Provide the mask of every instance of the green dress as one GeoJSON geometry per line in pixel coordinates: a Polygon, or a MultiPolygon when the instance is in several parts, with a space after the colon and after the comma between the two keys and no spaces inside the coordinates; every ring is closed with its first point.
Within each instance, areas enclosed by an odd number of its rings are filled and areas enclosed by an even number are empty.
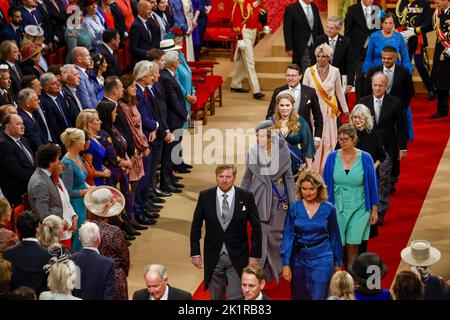
{"type": "Polygon", "coordinates": [[[365,206],[364,179],[364,174],[361,157],[361,152],[347,174],[340,157],[341,152],[339,151],[336,157],[336,161],[333,174],[334,184],[334,193],[337,218],[341,236],[342,245],[351,244],[360,244],[362,240],[368,240],[370,231],[370,212],[366,211],[365,206]]]}

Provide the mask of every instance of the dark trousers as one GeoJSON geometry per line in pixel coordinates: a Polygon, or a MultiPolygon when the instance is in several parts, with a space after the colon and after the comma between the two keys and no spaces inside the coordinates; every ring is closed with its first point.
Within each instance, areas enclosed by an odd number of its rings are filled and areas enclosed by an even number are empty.
{"type": "Polygon", "coordinates": [[[314,56],[313,53],[313,46],[310,46],[305,48],[303,52],[293,52],[293,56],[292,63],[300,65],[301,68],[303,73],[304,73],[306,69],[312,65],[312,61],[313,61],[312,57],[314,56]]]}
{"type": "Polygon", "coordinates": [[[140,180],[136,188],[135,195],[135,205],[134,203],[135,210],[135,214],[140,215],[144,210],[144,205],[147,199],[148,190],[150,186],[152,156],[152,152],[148,156],[143,158],[144,176],[140,180]]]}
{"type": "Polygon", "coordinates": [[[433,86],[431,78],[427,69],[425,66],[424,59],[424,50],[426,50],[426,48],[422,48],[420,54],[416,54],[415,52],[417,48],[418,42],[417,37],[414,37],[409,39],[408,46],[408,50],[411,61],[413,56],[414,56],[415,65],[422,80],[428,92],[434,91],[434,86],[433,86]]]}
{"type": "Polygon", "coordinates": [[[161,140],[161,144],[154,144],[150,145],[151,149],[151,156],[152,154],[150,173],[150,188],[154,190],[156,188],[157,176],[157,169],[159,166],[161,162],[162,151],[163,147],[163,143],[161,140]]]}
{"type": "Polygon", "coordinates": [[[435,92],[437,92],[437,112],[442,115],[448,115],[449,107],[449,90],[447,89],[443,90],[439,89],[435,92]]]}
{"type": "Polygon", "coordinates": [[[356,63],[355,66],[355,86],[356,100],[358,101],[363,95],[363,89],[365,77],[364,73],[362,71],[362,66],[364,62],[366,54],[366,48],[363,48],[360,55],[354,59],[356,63]]]}
{"type": "Polygon", "coordinates": [[[164,188],[172,184],[172,176],[173,166],[172,157],[171,155],[173,150],[177,143],[177,141],[173,141],[172,143],[164,144],[162,150],[161,168],[160,185],[161,189],[166,189],[164,188]]]}
{"type": "Polygon", "coordinates": [[[197,21],[198,25],[197,27],[199,30],[199,40],[200,40],[199,44],[194,46],[194,53],[195,61],[198,61],[200,57],[201,48],[203,40],[204,35],[206,30],[208,20],[207,15],[200,14],[200,15],[197,21]]]}

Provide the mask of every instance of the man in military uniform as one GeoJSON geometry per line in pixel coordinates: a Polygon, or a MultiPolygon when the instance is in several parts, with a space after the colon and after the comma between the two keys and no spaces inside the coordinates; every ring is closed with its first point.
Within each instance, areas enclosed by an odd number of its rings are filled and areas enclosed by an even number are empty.
{"type": "Polygon", "coordinates": [[[231,82],[231,91],[234,92],[246,93],[250,91],[242,87],[242,83],[244,79],[245,72],[248,72],[248,77],[253,93],[253,97],[256,99],[262,99],[266,96],[260,92],[260,87],[255,68],[253,49],[255,42],[258,29],[260,27],[259,20],[259,8],[261,0],[233,0],[232,17],[233,31],[235,32],[237,40],[237,51],[235,57],[235,68],[231,82]]]}
{"type": "Polygon", "coordinates": [[[427,33],[433,30],[432,19],[432,11],[428,0],[398,0],[396,8],[396,14],[401,27],[401,32],[407,42],[410,59],[414,56],[414,59],[416,67],[428,92],[428,96],[427,100],[433,100],[437,96],[427,69],[424,63],[424,56],[427,45],[428,47],[427,33]]]}
{"type": "Polygon", "coordinates": [[[435,0],[437,7],[434,14],[433,20],[436,30],[437,36],[432,69],[431,77],[436,89],[438,101],[437,104],[437,112],[429,118],[435,119],[448,116],[449,105],[448,104],[449,100],[450,78],[449,73],[450,75],[450,0],[435,0]]]}

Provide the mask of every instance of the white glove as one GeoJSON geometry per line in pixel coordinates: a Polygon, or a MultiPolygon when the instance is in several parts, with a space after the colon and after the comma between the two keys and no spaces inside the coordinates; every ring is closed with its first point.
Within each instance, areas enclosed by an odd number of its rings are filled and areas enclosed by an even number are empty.
{"type": "Polygon", "coordinates": [[[406,30],[401,32],[401,33],[404,38],[406,42],[410,39],[409,38],[415,35],[414,29],[413,28],[409,28],[406,30]]]}
{"type": "Polygon", "coordinates": [[[245,41],[241,39],[242,40],[238,40],[237,43],[237,47],[240,49],[244,49],[246,48],[245,41]]]}
{"type": "Polygon", "coordinates": [[[263,27],[263,32],[264,34],[268,34],[272,31],[270,27],[267,25],[263,27]]]}

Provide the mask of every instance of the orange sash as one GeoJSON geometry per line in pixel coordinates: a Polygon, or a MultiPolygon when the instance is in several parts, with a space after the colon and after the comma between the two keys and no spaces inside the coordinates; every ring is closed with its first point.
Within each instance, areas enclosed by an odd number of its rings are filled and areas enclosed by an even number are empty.
{"type": "Polygon", "coordinates": [[[331,108],[332,112],[332,116],[339,116],[341,113],[338,108],[336,98],[335,96],[331,97],[329,97],[327,92],[326,91],[322,86],[318,80],[315,73],[315,69],[314,67],[310,67],[311,74],[316,87],[321,97],[330,108],[331,108]]]}

